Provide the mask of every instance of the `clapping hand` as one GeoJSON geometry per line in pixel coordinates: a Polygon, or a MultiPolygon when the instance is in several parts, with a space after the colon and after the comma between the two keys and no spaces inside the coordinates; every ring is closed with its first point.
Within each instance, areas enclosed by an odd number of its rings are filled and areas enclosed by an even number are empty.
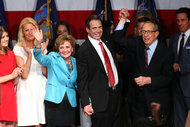
{"type": "Polygon", "coordinates": [[[23,72],[23,68],[19,67],[16,67],[13,71],[11,75],[12,75],[13,79],[17,77],[22,75],[23,72]]]}
{"type": "Polygon", "coordinates": [[[23,44],[22,42],[22,46],[27,54],[30,55],[31,55],[30,47],[29,49],[24,42],[23,44]]]}

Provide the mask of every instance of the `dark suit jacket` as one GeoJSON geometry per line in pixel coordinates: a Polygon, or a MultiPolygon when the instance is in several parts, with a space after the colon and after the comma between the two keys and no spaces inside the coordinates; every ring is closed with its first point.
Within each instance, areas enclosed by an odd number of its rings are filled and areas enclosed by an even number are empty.
{"type": "MultiPolygon", "coordinates": [[[[78,51],[76,59],[77,59],[77,65],[78,77],[77,81],[79,90],[79,94],[81,98],[81,103],[82,107],[86,106],[87,105],[91,102],[92,102],[92,106],[95,112],[100,112],[105,111],[108,105],[109,89],[108,82],[108,78],[101,60],[98,54],[95,49],[91,43],[88,38],[86,40],[81,46],[78,51]]],[[[107,41],[103,40],[110,51],[113,57],[117,70],[118,70],[118,66],[116,61],[116,57],[110,46],[107,41]]],[[[119,90],[120,84],[118,84],[116,89],[119,90]]],[[[118,76],[119,76],[119,72],[118,71],[118,76]]]]}
{"type": "Polygon", "coordinates": [[[148,69],[145,68],[145,45],[142,39],[142,38],[133,39],[127,38],[123,36],[123,32],[124,31],[120,30],[119,31],[115,31],[113,36],[114,36],[115,41],[116,41],[121,45],[127,48],[128,50],[129,51],[134,53],[135,55],[135,60],[133,72],[132,77],[133,84],[132,88],[134,93],[132,93],[133,104],[138,103],[135,98],[136,98],[139,92],[143,89],[145,96],[145,98],[147,105],[150,111],[150,103],[152,102],[156,102],[161,104],[161,112],[165,113],[166,112],[167,112],[169,101],[169,96],[170,86],[172,79],[173,75],[172,60],[172,53],[166,46],[166,44],[159,41],[149,64],[148,69]],[[134,78],[138,77],[141,76],[151,77],[151,84],[141,87],[137,86],[135,82],[134,83],[134,78]]]}
{"type": "MultiPolygon", "coordinates": [[[[176,73],[176,75],[180,82],[180,85],[184,95],[187,97],[190,97],[190,91],[189,93],[190,89],[190,38],[189,36],[183,49],[183,50],[180,61],[179,62],[180,70],[180,74],[178,73],[176,73]]],[[[170,46],[172,49],[174,56],[174,63],[178,63],[178,55],[177,53],[178,41],[181,33],[180,32],[175,35],[171,37],[170,42],[170,46]]]]}

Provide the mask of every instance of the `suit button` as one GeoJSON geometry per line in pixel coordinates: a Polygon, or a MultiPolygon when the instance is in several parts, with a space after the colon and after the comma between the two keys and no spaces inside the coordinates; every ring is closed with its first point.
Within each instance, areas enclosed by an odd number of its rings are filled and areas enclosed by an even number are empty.
{"type": "Polygon", "coordinates": [[[65,86],[68,87],[68,85],[65,86]]]}

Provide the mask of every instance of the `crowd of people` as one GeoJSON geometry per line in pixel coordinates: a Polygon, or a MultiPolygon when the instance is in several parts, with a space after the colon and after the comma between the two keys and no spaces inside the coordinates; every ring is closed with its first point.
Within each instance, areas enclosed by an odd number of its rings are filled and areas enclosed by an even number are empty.
{"type": "Polygon", "coordinates": [[[87,37],[80,47],[72,35],[69,23],[63,21],[59,21],[54,28],[54,39],[44,41],[42,32],[33,18],[27,17],[21,21],[18,30],[18,39],[15,45],[11,46],[9,35],[5,28],[0,26],[0,127],[28,126],[37,127],[75,127],[79,126],[84,127],[171,127],[190,127],[190,58],[190,8],[184,7],[176,10],[176,19],[179,30],[179,32],[171,37],[168,43],[164,37],[158,20],[153,17],[149,11],[143,11],[136,16],[136,23],[134,37],[129,37],[125,36],[129,25],[126,21],[130,15],[128,9],[122,8],[119,13],[119,21],[116,28],[113,23],[102,21],[98,15],[92,15],[87,18],[85,24],[87,37]]]}

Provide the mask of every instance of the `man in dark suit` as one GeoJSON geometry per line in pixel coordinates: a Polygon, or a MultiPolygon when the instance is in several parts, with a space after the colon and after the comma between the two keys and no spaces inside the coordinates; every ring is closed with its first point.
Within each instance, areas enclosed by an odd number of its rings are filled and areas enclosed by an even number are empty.
{"type": "Polygon", "coordinates": [[[181,8],[176,11],[176,16],[178,28],[179,28],[180,32],[171,37],[170,42],[170,47],[172,48],[174,56],[173,67],[173,68],[175,72],[175,78],[173,87],[174,115],[174,127],[189,127],[190,125],[190,9],[188,8],[181,8]]]}
{"type": "Polygon", "coordinates": [[[100,19],[97,15],[93,15],[88,17],[86,21],[86,29],[88,36],[84,43],[83,43],[79,49],[76,57],[77,61],[78,80],[79,93],[81,100],[81,104],[83,108],[84,112],[87,116],[91,116],[92,127],[120,127],[119,114],[121,97],[120,93],[120,89],[118,67],[116,60],[116,57],[109,44],[108,41],[101,39],[103,30],[102,29],[102,24],[100,19]]]}
{"type": "Polygon", "coordinates": [[[131,101],[132,114],[132,118],[133,122],[137,120],[142,117],[153,118],[155,113],[152,113],[151,105],[155,105],[155,103],[162,105],[159,112],[162,117],[167,118],[170,100],[169,92],[170,90],[170,84],[172,80],[173,71],[172,68],[172,52],[169,51],[164,43],[160,42],[157,38],[159,34],[158,26],[155,22],[151,21],[144,22],[141,32],[142,32],[142,39],[139,38],[134,40],[124,37],[123,31],[122,29],[125,22],[129,14],[127,9],[122,9],[120,12],[120,21],[114,33],[114,38],[117,43],[125,47],[128,51],[133,52],[135,56],[135,60],[134,65],[132,76],[132,81],[133,83],[130,89],[129,98],[131,101]]]}

